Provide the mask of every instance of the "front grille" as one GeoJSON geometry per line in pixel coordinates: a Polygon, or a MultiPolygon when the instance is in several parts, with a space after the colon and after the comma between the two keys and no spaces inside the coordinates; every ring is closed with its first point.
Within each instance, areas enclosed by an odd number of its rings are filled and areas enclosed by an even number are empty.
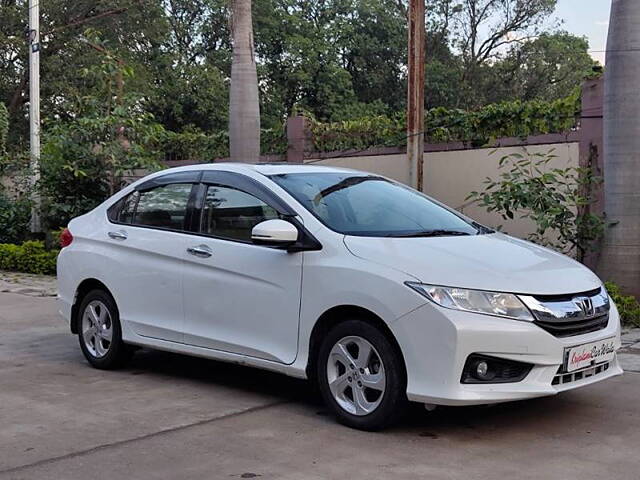
{"type": "Polygon", "coordinates": [[[564,367],[560,367],[557,374],[553,377],[552,385],[563,385],[595,376],[605,372],[609,369],[611,362],[607,362],[599,365],[592,366],[570,373],[563,373],[562,368],[564,367]]]}
{"type": "Polygon", "coordinates": [[[563,322],[543,321],[536,320],[534,323],[550,333],[557,337],[566,337],[584,334],[600,330],[606,328],[608,324],[609,314],[590,319],[563,322]]]}
{"type": "Polygon", "coordinates": [[[592,291],[565,295],[536,295],[532,296],[520,295],[521,299],[533,314],[535,318],[534,323],[556,337],[567,337],[585,334],[606,328],[608,324],[610,304],[607,292],[601,288],[592,291]]]}

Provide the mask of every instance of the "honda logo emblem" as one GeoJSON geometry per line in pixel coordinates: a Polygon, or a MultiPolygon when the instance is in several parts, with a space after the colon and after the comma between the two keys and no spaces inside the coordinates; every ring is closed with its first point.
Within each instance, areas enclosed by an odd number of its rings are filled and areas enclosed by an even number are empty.
{"type": "Polygon", "coordinates": [[[582,313],[586,317],[590,317],[595,314],[595,310],[593,304],[592,299],[588,297],[578,297],[573,300],[574,303],[582,313]]]}

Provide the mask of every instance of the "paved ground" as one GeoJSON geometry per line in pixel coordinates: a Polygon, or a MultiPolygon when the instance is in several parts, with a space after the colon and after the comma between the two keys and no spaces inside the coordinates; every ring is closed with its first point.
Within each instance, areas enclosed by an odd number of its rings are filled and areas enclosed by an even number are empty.
{"type": "MultiPolygon", "coordinates": [[[[638,452],[640,444],[640,373],[629,373],[608,382],[550,398],[486,408],[443,408],[429,414],[416,407],[401,426],[379,434],[362,433],[339,426],[329,417],[306,383],[256,370],[158,352],[139,352],[130,368],[119,372],[101,372],[88,367],[81,355],[76,342],[56,315],[53,298],[0,293],[0,480],[9,479],[203,479],[259,478],[264,479],[384,478],[485,479],[640,479],[638,452]]],[[[627,355],[635,359],[640,351],[640,336],[628,340],[627,355]]]]}
{"type": "Polygon", "coordinates": [[[47,275],[36,275],[6,271],[0,270],[0,292],[11,293],[18,293],[31,296],[55,296],[57,291],[56,286],[56,277],[47,275]]]}

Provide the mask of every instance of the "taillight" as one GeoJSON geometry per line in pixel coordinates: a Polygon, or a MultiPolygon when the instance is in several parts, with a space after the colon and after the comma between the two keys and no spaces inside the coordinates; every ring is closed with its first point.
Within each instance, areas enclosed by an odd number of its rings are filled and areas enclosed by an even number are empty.
{"type": "Polygon", "coordinates": [[[64,248],[68,246],[72,243],[73,239],[73,237],[69,229],[65,228],[62,232],[60,236],[60,248],[64,248]]]}

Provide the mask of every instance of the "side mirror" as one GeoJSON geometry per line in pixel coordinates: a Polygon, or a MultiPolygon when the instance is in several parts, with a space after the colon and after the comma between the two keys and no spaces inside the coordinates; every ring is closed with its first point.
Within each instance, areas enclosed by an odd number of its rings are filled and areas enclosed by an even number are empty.
{"type": "Polygon", "coordinates": [[[287,246],[292,245],[297,242],[299,235],[298,229],[292,224],[284,220],[276,219],[263,221],[252,228],[252,240],[255,244],[277,246],[287,246]]]}

